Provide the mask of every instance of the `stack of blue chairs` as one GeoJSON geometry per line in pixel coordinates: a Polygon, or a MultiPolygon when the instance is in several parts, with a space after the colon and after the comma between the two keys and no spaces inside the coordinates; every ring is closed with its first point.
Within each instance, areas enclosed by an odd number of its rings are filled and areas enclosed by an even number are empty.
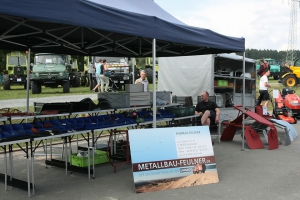
{"type": "Polygon", "coordinates": [[[51,120],[49,121],[45,121],[37,122],[36,124],[39,128],[43,128],[47,130],[51,130],[54,134],[54,131],[61,132],[59,133],[64,133],[68,132],[68,129],[60,124],[57,120],[51,120]]]}
{"type": "MultiPolygon", "coordinates": [[[[24,130],[32,130],[33,127],[34,129],[34,125],[31,123],[24,123],[20,124],[24,127],[24,130]]],[[[41,127],[40,127],[35,128],[39,131],[37,132],[44,132],[47,130],[41,127]]]]}
{"type": "Polygon", "coordinates": [[[26,138],[30,136],[30,135],[34,135],[34,132],[30,130],[25,130],[23,126],[20,124],[14,124],[10,125],[4,125],[0,126],[0,130],[1,138],[3,139],[7,139],[26,138]]]}
{"type": "Polygon", "coordinates": [[[0,125],[1,132],[0,130],[2,138],[5,139],[17,138],[19,135],[17,131],[13,130],[13,129],[11,125],[2,125],[1,127],[0,125]]]}
{"type": "Polygon", "coordinates": [[[69,119],[64,119],[67,121],[61,120],[59,120],[63,123],[67,123],[68,122],[70,126],[71,126],[73,130],[78,130],[76,131],[80,130],[84,130],[85,128],[84,124],[82,123],[77,123],[76,119],[75,118],[71,118],[69,119]]]}
{"type": "Polygon", "coordinates": [[[112,124],[111,123],[107,121],[107,116],[101,115],[100,116],[96,116],[90,117],[94,120],[97,120],[98,122],[99,128],[103,128],[112,127],[112,124]]]}
{"type": "MultiPolygon", "coordinates": [[[[153,120],[152,111],[138,111],[137,114],[138,117],[144,119],[144,121],[151,121],[153,120]]],[[[160,114],[156,114],[156,119],[161,119],[163,118],[160,114]]]]}
{"type": "Polygon", "coordinates": [[[13,129],[18,131],[18,133],[24,135],[24,136],[27,135],[34,135],[34,132],[31,130],[26,130],[23,125],[19,124],[12,124],[13,129]]]}
{"type": "Polygon", "coordinates": [[[89,130],[93,130],[98,129],[100,129],[98,128],[102,126],[97,123],[99,122],[94,119],[93,120],[89,117],[85,117],[81,118],[76,118],[76,121],[81,122],[82,120],[85,126],[85,129],[89,130]]]}

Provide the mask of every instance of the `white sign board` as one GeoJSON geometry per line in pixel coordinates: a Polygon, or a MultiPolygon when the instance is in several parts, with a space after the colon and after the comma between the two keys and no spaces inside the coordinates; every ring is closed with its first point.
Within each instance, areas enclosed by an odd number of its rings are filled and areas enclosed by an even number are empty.
{"type": "Polygon", "coordinates": [[[178,188],[219,182],[210,133],[208,126],[192,126],[190,127],[164,128],[148,129],[143,129],[129,130],[129,135],[130,147],[134,181],[136,192],[138,193],[168,189],[178,188]]]}

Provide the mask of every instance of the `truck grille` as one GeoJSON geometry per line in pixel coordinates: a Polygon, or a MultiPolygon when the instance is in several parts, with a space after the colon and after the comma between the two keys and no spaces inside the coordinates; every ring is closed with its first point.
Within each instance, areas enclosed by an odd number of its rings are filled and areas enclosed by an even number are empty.
{"type": "Polygon", "coordinates": [[[24,75],[24,67],[22,67],[16,66],[18,67],[14,67],[14,75],[24,75]]]}

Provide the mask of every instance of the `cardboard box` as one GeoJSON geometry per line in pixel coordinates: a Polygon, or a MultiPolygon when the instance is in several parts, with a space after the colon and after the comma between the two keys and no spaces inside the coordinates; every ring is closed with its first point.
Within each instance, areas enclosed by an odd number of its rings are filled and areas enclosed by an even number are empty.
{"type": "Polygon", "coordinates": [[[134,92],[132,93],[139,92],[144,92],[144,85],[142,84],[125,84],[125,92],[130,92],[128,93],[134,92]]]}

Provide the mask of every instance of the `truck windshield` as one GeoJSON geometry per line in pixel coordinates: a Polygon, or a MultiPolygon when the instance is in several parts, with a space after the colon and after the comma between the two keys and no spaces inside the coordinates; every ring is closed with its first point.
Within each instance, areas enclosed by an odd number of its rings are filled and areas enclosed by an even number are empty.
{"type": "Polygon", "coordinates": [[[8,64],[11,65],[26,65],[26,59],[25,57],[11,56],[9,57],[8,58],[8,64]]]}
{"type": "Polygon", "coordinates": [[[99,57],[95,57],[95,61],[98,62],[100,58],[101,60],[106,59],[107,63],[126,63],[126,59],[123,57],[102,57],[104,58],[99,57]]]}
{"type": "Polygon", "coordinates": [[[271,65],[278,65],[275,60],[268,60],[268,63],[271,65]]]}
{"type": "MultiPolygon", "coordinates": [[[[156,57],[155,61],[155,64],[158,65],[158,59],[156,57]]],[[[153,66],[153,58],[151,58],[151,63],[153,66]]]]}
{"type": "Polygon", "coordinates": [[[67,63],[67,57],[63,55],[38,55],[36,56],[35,57],[35,64],[62,64],[67,63]]]}

